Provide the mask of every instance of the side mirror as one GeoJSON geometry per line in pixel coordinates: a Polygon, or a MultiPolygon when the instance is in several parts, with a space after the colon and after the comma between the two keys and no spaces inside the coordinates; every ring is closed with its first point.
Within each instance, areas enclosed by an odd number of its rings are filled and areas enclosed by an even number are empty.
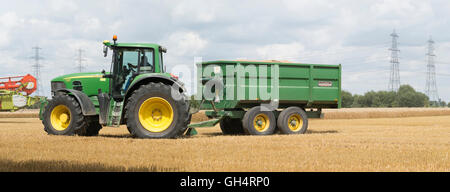
{"type": "Polygon", "coordinates": [[[103,48],[104,57],[107,57],[108,49],[109,48],[105,45],[103,48]]]}
{"type": "Polygon", "coordinates": [[[103,74],[102,78],[111,78],[114,76],[111,74],[106,74],[106,73],[104,69],[100,72],[103,74]]]}
{"type": "Polygon", "coordinates": [[[103,78],[112,78],[114,76],[111,74],[105,74],[104,73],[103,78]]]}
{"type": "Polygon", "coordinates": [[[160,46],[159,48],[160,52],[166,53],[167,51],[168,50],[164,47],[160,46]]]}

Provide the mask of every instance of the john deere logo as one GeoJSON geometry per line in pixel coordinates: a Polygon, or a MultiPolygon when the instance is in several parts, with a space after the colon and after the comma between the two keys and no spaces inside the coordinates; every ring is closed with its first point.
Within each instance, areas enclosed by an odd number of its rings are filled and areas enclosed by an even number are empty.
{"type": "Polygon", "coordinates": [[[332,82],[330,81],[319,81],[318,84],[319,87],[331,87],[332,86],[332,82]]]}

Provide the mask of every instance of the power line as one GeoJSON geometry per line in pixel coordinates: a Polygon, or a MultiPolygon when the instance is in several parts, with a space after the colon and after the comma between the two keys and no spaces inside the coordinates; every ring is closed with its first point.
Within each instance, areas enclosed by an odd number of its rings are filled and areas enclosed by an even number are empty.
{"type": "Polygon", "coordinates": [[[345,47],[337,49],[322,51],[309,52],[306,54],[300,54],[297,56],[291,56],[277,57],[277,59],[290,60],[298,60],[303,61],[305,60],[316,59],[319,57],[327,57],[335,55],[339,57],[346,56],[342,53],[362,51],[369,51],[373,54],[373,49],[379,49],[381,44],[380,45],[361,47],[356,47],[358,48],[350,47],[352,48],[345,47]]]}
{"type": "Polygon", "coordinates": [[[41,66],[39,61],[42,59],[43,59],[40,55],[39,50],[43,49],[38,46],[32,47],[35,53],[35,55],[31,57],[35,62],[33,66],[32,64],[33,74],[36,79],[37,86],[36,87],[36,95],[41,95],[42,89],[40,71],[42,66],[41,66]]]}
{"type": "Polygon", "coordinates": [[[436,61],[433,62],[436,63],[441,64],[450,65],[450,62],[436,61]]]}
{"type": "Polygon", "coordinates": [[[435,76],[436,76],[434,60],[435,55],[434,52],[434,41],[430,38],[428,42],[428,53],[426,54],[428,59],[427,68],[426,86],[425,91],[426,95],[428,95],[430,101],[436,101],[437,105],[441,105],[439,103],[438,90],[437,92],[436,80],[435,76]]]}
{"type": "Polygon", "coordinates": [[[396,91],[398,90],[400,86],[400,82],[399,65],[398,54],[400,51],[397,47],[397,38],[400,37],[396,34],[395,30],[395,28],[393,32],[390,36],[392,37],[392,45],[390,49],[389,49],[391,52],[391,61],[390,59],[391,66],[390,75],[390,79],[388,87],[389,92],[390,91],[396,91]]]}
{"type": "Polygon", "coordinates": [[[83,59],[83,54],[84,50],[83,49],[79,49],[77,50],[78,54],[77,58],[78,64],[78,70],[80,73],[84,71],[82,70],[86,67],[84,67],[82,62],[87,60],[84,57],[83,59]]]}
{"type": "MultiPolygon", "coordinates": [[[[359,71],[345,70],[345,73],[360,73],[375,72],[379,73],[383,72],[387,72],[390,70],[384,69],[376,69],[372,70],[359,71]]],[[[421,74],[420,75],[427,73],[428,72],[412,71],[408,71],[402,70],[403,74],[404,73],[421,74]]],[[[446,77],[450,77],[450,73],[435,73],[436,76],[446,77]]]]}

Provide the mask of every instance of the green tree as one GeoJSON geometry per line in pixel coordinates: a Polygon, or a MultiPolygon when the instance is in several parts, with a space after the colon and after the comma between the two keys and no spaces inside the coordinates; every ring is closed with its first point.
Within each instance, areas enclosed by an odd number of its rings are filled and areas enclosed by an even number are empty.
{"type": "Polygon", "coordinates": [[[399,105],[399,107],[424,107],[428,98],[425,94],[418,92],[417,92],[409,85],[401,85],[397,93],[397,97],[396,99],[399,105]]]}
{"type": "Polygon", "coordinates": [[[372,107],[393,107],[395,104],[396,92],[388,91],[379,91],[374,93],[374,100],[372,103],[372,107]]]}
{"type": "Polygon", "coordinates": [[[374,102],[376,98],[377,97],[376,92],[372,91],[367,92],[363,97],[361,97],[360,101],[363,107],[374,107],[374,102]]]}
{"type": "Polygon", "coordinates": [[[357,95],[356,93],[353,97],[353,102],[351,106],[352,108],[359,107],[363,107],[361,103],[361,100],[363,96],[361,95],[357,95]]]}
{"type": "Polygon", "coordinates": [[[351,93],[343,90],[341,93],[341,107],[346,108],[350,108],[352,106],[354,99],[351,93]]]}
{"type": "Polygon", "coordinates": [[[409,85],[402,85],[397,92],[391,91],[377,91],[379,92],[371,91],[367,92],[363,95],[358,95],[356,94],[351,97],[351,93],[342,91],[342,99],[343,107],[421,107],[428,106],[434,103],[431,103],[426,95],[420,92],[415,91],[414,88],[409,85]],[[349,106],[350,100],[352,104],[349,106]]]}

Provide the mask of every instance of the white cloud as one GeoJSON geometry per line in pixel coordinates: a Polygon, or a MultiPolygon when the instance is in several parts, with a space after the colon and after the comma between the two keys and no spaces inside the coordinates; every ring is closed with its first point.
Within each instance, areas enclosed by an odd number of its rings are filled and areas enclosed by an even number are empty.
{"type": "Polygon", "coordinates": [[[34,32],[28,35],[30,36],[34,36],[35,39],[39,41],[47,40],[51,40],[62,39],[71,37],[67,35],[73,35],[74,33],[73,34],[74,29],[72,25],[68,23],[60,22],[53,21],[46,18],[31,18],[26,21],[30,24],[26,28],[33,31],[34,32]]]}
{"type": "Polygon", "coordinates": [[[102,26],[99,19],[95,17],[89,16],[84,16],[80,17],[76,17],[76,23],[77,23],[75,28],[79,28],[82,33],[90,34],[94,33],[98,33],[102,26]]]}
{"type": "Polygon", "coordinates": [[[294,43],[282,44],[273,44],[264,46],[256,49],[257,54],[262,58],[267,59],[268,59],[291,60],[297,58],[298,58],[299,53],[300,55],[304,50],[304,46],[301,44],[297,42],[292,42],[294,43]]]}
{"type": "Polygon", "coordinates": [[[335,7],[336,2],[332,1],[314,0],[316,1],[302,0],[294,0],[296,1],[288,0],[279,1],[290,15],[299,21],[316,21],[321,20],[331,15],[335,14],[336,5],[335,7]]]}
{"type": "Polygon", "coordinates": [[[0,48],[9,44],[11,39],[10,35],[12,35],[14,28],[18,27],[23,23],[23,19],[21,19],[13,12],[8,12],[1,15],[0,16],[0,48]]]}
{"type": "Polygon", "coordinates": [[[178,56],[183,56],[187,55],[194,56],[200,51],[204,48],[205,48],[208,43],[208,41],[200,37],[200,35],[195,32],[189,31],[184,31],[182,32],[177,32],[170,34],[168,38],[162,41],[167,48],[169,49],[171,54],[178,56]]]}
{"type": "Polygon", "coordinates": [[[371,6],[370,9],[371,13],[377,18],[385,18],[396,21],[400,21],[401,20],[409,24],[419,22],[417,21],[422,21],[432,16],[432,11],[431,4],[425,1],[409,0],[395,0],[397,1],[383,0],[385,1],[378,2],[371,6]]]}
{"type": "Polygon", "coordinates": [[[78,4],[71,0],[63,0],[65,1],[57,0],[51,0],[50,2],[50,6],[53,11],[60,11],[69,12],[73,12],[78,10],[78,4]]]}
{"type": "Polygon", "coordinates": [[[217,3],[213,3],[206,1],[182,1],[180,2],[172,4],[175,6],[171,11],[171,15],[172,19],[177,20],[188,20],[192,22],[195,22],[206,23],[214,21],[215,17],[216,17],[215,13],[220,10],[216,10],[218,4],[217,3]]]}

